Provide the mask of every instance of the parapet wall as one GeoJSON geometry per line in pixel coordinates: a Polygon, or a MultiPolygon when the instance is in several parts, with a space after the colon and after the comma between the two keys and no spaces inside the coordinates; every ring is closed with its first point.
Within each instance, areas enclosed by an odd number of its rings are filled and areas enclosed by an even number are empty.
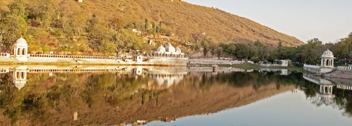
{"type": "Polygon", "coordinates": [[[338,65],[337,70],[346,71],[352,71],[352,67],[344,66],[339,66],[338,65]]]}

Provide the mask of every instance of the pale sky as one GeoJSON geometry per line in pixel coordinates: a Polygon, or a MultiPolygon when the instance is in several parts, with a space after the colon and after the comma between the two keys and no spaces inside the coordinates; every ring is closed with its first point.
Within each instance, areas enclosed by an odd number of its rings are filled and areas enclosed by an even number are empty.
{"type": "Polygon", "coordinates": [[[347,37],[352,31],[352,0],[182,0],[189,3],[211,7],[215,7],[225,11],[254,21],[290,36],[294,36],[304,42],[313,38],[318,38],[325,43],[331,42],[335,42],[341,38],[347,37]]]}

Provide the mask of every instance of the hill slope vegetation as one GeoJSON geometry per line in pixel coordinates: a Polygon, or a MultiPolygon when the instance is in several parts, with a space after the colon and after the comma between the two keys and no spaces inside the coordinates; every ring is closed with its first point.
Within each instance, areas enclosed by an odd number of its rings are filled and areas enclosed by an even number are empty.
{"type": "Polygon", "coordinates": [[[183,42],[199,43],[204,35],[211,38],[217,43],[252,43],[259,41],[271,47],[276,47],[280,41],[285,46],[296,46],[305,44],[296,38],[284,34],[245,18],[234,15],[215,8],[200,6],[179,1],[163,0],[85,0],[81,3],[74,0],[5,0],[1,2],[1,10],[4,12],[1,16],[1,29],[5,30],[4,39],[4,43],[7,47],[14,43],[17,38],[24,36],[32,47],[30,50],[44,52],[48,50],[65,51],[98,52],[110,52],[115,49],[109,46],[117,46],[118,49],[145,49],[150,50],[150,48],[140,43],[143,37],[160,35],[169,36],[175,38],[180,45],[183,42]],[[129,35],[133,28],[143,32],[139,39],[129,35]]]}

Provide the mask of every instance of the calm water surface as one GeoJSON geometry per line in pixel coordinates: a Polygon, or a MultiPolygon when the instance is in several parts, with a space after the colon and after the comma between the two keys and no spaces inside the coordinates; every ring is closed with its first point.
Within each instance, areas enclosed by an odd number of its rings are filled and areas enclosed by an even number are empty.
{"type": "Polygon", "coordinates": [[[348,89],[349,83],[345,80],[343,84],[338,82],[320,78],[305,74],[283,70],[245,70],[237,69],[232,72],[198,72],[185,68],[105,66],[96,67],[92,66],[0,66],[0,99],[1,103],[0,114],[1,125],[127,125],[138,125],[139,122],[149,126],[160,126],[165,125],[180,126],[211,126],[215,125],[232,126],[238,125],[245,126],[257,126],[261,125],[272,126],[280,126],[284,125],[295,126],[311,125],[328,126],[335,125],[348,126],[352,125],[352,91],[348,89]]]}

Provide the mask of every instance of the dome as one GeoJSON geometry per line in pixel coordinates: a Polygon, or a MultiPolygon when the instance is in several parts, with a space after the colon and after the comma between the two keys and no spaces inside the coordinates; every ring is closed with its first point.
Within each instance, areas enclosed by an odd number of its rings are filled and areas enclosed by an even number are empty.
{"type": "Polygon", "coordinates": [[[328,49],[329,50],[324,51],[322,57],[323,58],[334,58],[333,52],[328,49]]]}
{"type": "Polygon", "coordinates": [[[16,41],[16,44],[27,44],[26,40],[21,37],[21,38],[16,41]]]}
{"type": "Polygon", "coordinates": [[[159,48],[158,46],[157,53],[164,53],[165,52],[165,48],[161,45],[159,48]]]}
{"type": "Polygon", "coordinates": [[[181,54],[182,53],[180,48],[178,47],[176,47],[176,51],[174,52],[181,54]]]}
{"type": "Polygon", "coordinates": [[[175,49],[169,42],[168,45],[165,47],[166,51],[166,52],[175,53],[175,49]]]}

